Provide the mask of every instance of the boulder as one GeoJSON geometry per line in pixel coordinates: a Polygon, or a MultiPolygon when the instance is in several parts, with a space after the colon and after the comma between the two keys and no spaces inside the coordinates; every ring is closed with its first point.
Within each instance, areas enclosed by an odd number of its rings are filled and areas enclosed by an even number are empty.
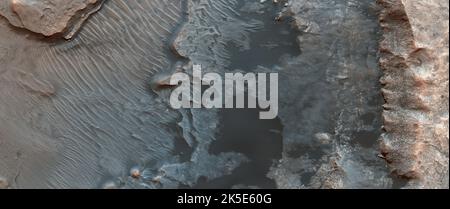
{"type": "Polygon", "coordinates": [[[27,29],[33,32],[41,34],[45,36],[51,36],[58,35],[68,39],[72,38],[75,33],[79,30],[83,22],[93,13],[99,10],[104,0],[0,0],[0,15],[4,16],[11,24],[17,27],[27,29]]]}

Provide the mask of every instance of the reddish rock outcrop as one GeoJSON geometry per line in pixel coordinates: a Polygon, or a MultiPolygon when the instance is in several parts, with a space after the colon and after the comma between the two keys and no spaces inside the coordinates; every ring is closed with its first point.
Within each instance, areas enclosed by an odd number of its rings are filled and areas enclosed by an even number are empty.
{"type": "Polygon", "coordinates": [[[378,2],[383,8],[380,18],[380,22],[383,32],[383,39],[380,45],[380,65],[384,72],[381,82],[383,86],[382,92],[386,101],[383,115],[385,132],[382,136],[381,149],[394,174],[410,180],[407,187],[414,188],[449,188],[449,116],[448,112],[449,106],[449,64],[448,60],[449,34],[449,28],[448,1],[434,0],[420,1],[398,0],[379,0],[378,2]]]}
{"type": "Polygon", "coordinates": [[[36,33],[42,34],[45,36],[62,35],[64,38],[69,39],[78,31],[83,22],[93,13],[97,11],[101,6],[104,0],[0,0],[0,15],[4,16],[14,26],[27,29],[36,33]]]}

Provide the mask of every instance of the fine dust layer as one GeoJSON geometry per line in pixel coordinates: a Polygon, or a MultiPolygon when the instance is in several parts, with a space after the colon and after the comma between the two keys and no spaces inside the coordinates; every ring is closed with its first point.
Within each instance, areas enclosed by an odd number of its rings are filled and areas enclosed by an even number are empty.
{"type": "Polygon", "coordinates": [[[379,62],[385,74],[381,80],[383,87],[382,91],[386,102],[383,113],[384,125],[386,132],[382,136],[381,151],[395,174],[411,180],[407,186],[411,188],[449,188],[449,97],[449,64],[448,60],[449,40],[449,1],[432,0],[424,1],[390,0],[380,0],[379,3],[383,8],[380,18],[380,23],[383,30],[383,39],[380,45],[381,58],[379,62]]]}
{"type": "Polygon", "coordinates": [[[241,0],[203,0],[75,1],[71,4],[63,4],[65,0],[36,1],[32,0],[0,0],[0,12],[5,18],[0,21],[0,188],[374,188],[421,187],[448,187],[448,133],[448,74],[448,51],[448,26],[438,24],[448,22],[448,14],[435,13],[436,17],[426,16],[424,10],[448,11],[448,3],[405,3],[399,0],[386,1],[306,0],[277,1],[241,0]],[[259,121],[255,110],[186,109],[173,110],[168,103],[171,89],[164,85],[168,77],[179,70],[192,74],[192,64],[201,64],[203,72],[279,72],[279,117],[271,121],[259,121]],[[78,34],[74,36],[84,20],[103,4],[102,9],[90,17],[78,34]],[[71,40],[45,38],[60,33],[71,40]],[[390,174],[388,163],[396,175],[411,181],[404,182],[390,174]],[[421,22],[435,20],[432,25],[421,22]],[[381,154],[379,143],[380,134],[382,139],[381,154]],[[8,24],[29,29],[21,30],[8,24]]]}

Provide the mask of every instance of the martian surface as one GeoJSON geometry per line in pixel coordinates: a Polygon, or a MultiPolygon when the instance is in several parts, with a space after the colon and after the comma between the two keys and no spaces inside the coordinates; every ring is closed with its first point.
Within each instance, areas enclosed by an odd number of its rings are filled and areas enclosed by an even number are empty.
{"type": "Polygon", "coordinates": [[[114,0],[0,0],[0,189],[114,189],[172,189],[181,188],[246,189],[352,189],[449,188],[449,2],[440,0],[142,0],[136,1],[114,0]],[[279,77],[278,92],[278,118],[261,121],[258,109],[244,108],[220,109],[194,108],[174,109],[169,102],[173,87],[165,82],[176,72],[192,73],[193,65],[201,65],[203,73],[277,73],[279,77]]]}

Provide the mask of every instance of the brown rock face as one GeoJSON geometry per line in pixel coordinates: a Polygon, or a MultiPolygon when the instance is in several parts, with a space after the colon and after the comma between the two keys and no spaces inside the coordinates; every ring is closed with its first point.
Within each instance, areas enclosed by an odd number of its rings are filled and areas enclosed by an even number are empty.
{"type": "Polygon", "coordinates": [[[380,45],[381,58],[379,62],[385,74],[381,80],[384,86],[383,91],[386,102],[383,113],[385,133],[382,137],[382,152],[395,174],[411,180],[407,186],[415,188],[448,188],[449,142],[449,106],[448,99],[449,91],[448,74],[449,18],[448,11],[449,5],[448,1],[435,0],[421,1],[393,0],[379,0],[378,2],[384,9],[380,16],[380,22],[383,29],[383,39],[380,45]]]}
{"type": "Polygon", "coordinates": [[[70,39],[80,27],[83,22],[93,13],[101,7],[103,0],[0,0],[0,15],[4,16],[13,25],[17,27],[25,28],[36,33],[39,33],[45,36],[61,35],[65,38],[70,39]]]}

